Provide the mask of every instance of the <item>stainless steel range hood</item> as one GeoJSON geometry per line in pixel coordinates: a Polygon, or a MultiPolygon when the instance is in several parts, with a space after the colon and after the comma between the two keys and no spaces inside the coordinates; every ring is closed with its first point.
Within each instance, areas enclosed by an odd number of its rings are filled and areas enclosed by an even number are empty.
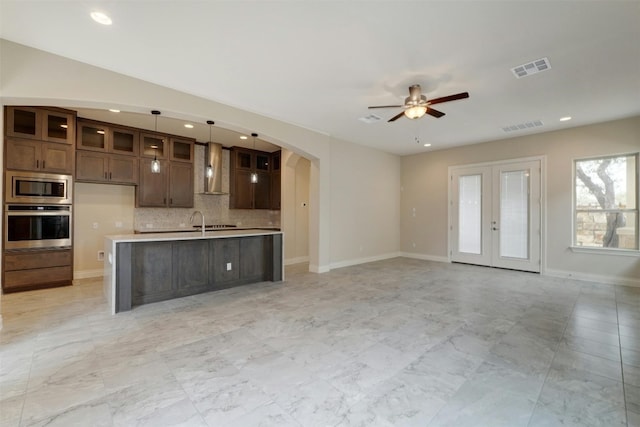
{"type": "Polygon", "coordinates": [[[220,195],[229,194],[222,191],[222,145],[217,143],[209,142],[205,148],[205,171],[208,166],[212,166],[213,172],[212,177],[207,177],[206,172],[205,177],[204,194],[220,195]]]}

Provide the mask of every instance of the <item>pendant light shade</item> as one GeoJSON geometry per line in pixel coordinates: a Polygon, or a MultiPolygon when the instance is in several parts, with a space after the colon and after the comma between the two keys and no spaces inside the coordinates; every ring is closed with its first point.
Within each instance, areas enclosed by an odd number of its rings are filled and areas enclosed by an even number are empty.
{"type": "MultiPolygon", "coordinates": [[[[157,159],[157,151],[158,147],[154,145],[154,146],[151,147],[154,149],[154,158],[152,162],[151,163],[151,172],[154,173],[160,173],[160,163],[157,159]]],[[[158,117],[161,113],[160,111],[156,110],[152,110],[151,112],[155,117],[155,125],[154,129],[157,133],[157,123],[158,117]]]]}
{"type": "MultiPolygon", "coordinates": [[[[258,175],[255,171],[251,173],[250,180],[251,183],[254,184],[258,183],[258,175]]],[[[253,138],[253,148],[255,152],[256,146],[256,137],[258,137],[258,134],[256,133],[252,133],[251,135],[253,138]]]]}
{"type": "MultiPolygon", "coordinates": [[[[206,168],[205,172],[206,178],[211,178],[214,176],[214,172],[213,165],[209,163],[206,168]]],[[[214,125],[214,121],[210,120],[206,122],[209,126],[209,143],[213,142],[212,141],[211,133],[212,125],[214,125]]]]}

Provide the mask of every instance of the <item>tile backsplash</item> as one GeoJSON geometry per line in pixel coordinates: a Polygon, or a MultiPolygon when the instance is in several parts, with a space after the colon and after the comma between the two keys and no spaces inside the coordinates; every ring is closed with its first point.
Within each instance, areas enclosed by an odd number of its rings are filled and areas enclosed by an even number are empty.
{"type": "MultiPolygon", "coordinates": [[[[195,151],[194,174],[196,178],[194,187],[195,191],[194,208],[135,208],[134,213],[134,226],[136,230],[147,228],[162,228],[191,227],[189,220],[194,210],[199,210],[204,214],[206,224],[228,224],[246,227],[263,226],[280,226],[280,210],[263,210],[229,209],[229,195],[207,195],[201,194],[204,190],[204,163],[205,147],[196,144],[195,151]]],[[[229,174],[230,154],[229,150],[223,150],[222,161],[222,192],[229,192],[229,174]]],[[[198,217],[196,224],[200,224],[200,218],[198,217]]]]}

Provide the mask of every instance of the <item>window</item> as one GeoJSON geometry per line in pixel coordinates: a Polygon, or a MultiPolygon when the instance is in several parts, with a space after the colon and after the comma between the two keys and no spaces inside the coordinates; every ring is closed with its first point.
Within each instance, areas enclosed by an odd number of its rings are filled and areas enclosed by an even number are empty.
{"type": "Polygon", "coordinates": [[[578,160],[575,161],[575,190],[574,245],[578,247],[637,250],[638,246],[638,154],[616,156],[578,160]]]}

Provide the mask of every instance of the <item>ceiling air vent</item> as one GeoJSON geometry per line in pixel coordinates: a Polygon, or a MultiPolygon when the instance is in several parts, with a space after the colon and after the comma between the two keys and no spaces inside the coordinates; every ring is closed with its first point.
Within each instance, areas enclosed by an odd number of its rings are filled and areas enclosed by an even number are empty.
{"type": "Polygon", "coordinates": [[[369,124],[374,123],[381,120],[381,117],[378,116],[374,114],[370,114],[366,116],[359,118],[359,120],[365,123],[369,124]]]}
{"type": "Polygon", "coordinates": [[[537,127],[543,126],[543,122],[540,120],[534,120],[536,121],[531,121],[519,124],[502,127],[502,130],[506,133],[525,130],[537,127]]]}
{"type": "Polygon", "coordinates": [[[545,57],[522,65],[517,66],[511,69],[516,78],[520,78],[534,74],[540,72],[545,71],[551,68],[548,58],[545,57]]]}

